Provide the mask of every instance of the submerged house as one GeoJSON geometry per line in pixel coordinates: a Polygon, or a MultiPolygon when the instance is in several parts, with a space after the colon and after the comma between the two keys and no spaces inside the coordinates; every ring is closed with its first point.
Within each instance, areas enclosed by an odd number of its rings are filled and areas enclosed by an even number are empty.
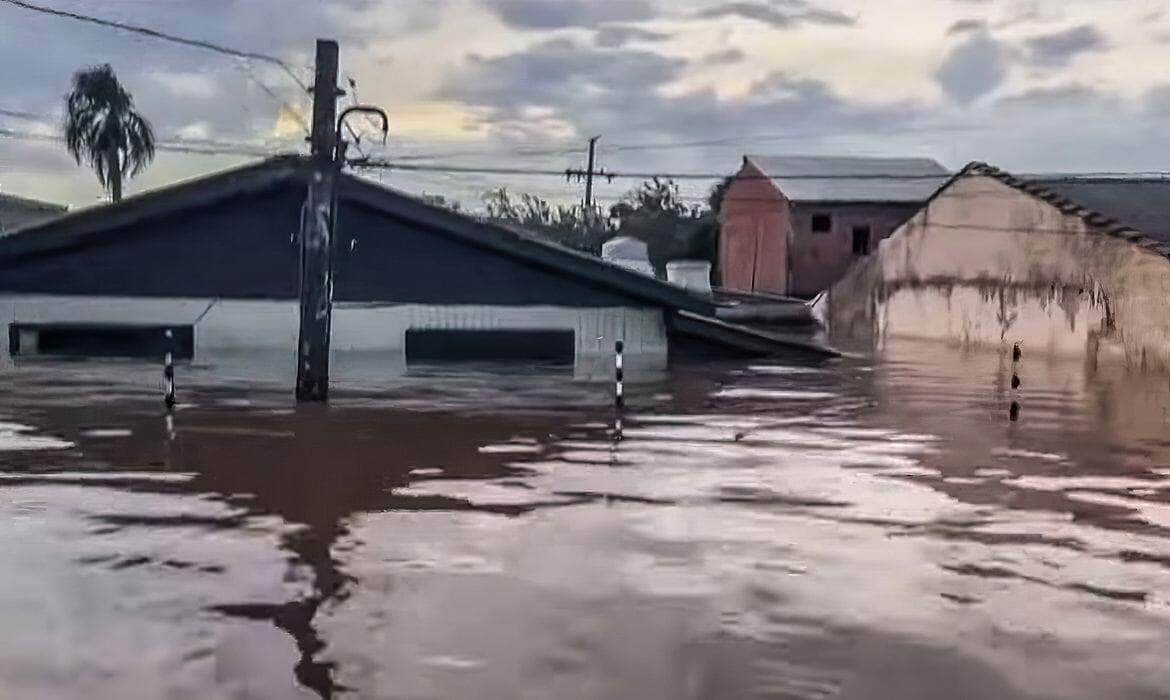
{"type": "Polygon", "coordinates": [[[67,207],[52,203],[0,193],[0,235],[25,227],[34,225],[60,216],[67,212],[67,207]]]}
{"type": "Polygon", "coordinates": [[[1007,347],[1020,342],[1027,352],[1087,359],[1091,365],[1113,359],[1132,368],[1170,369],[1170,180],[1141,178],[1018,177],[983,163],[971,163],[949,181],[871,256],[833,287],[829,295],[829,317],[834,333],[875,337],[880,343],[898,338],[929,339],[971,346],[1007,347]]]}
{"type": "Polygon", "coordinates": [[[770,292],[809,297],[825,290],[841,277],[854,261],[866,255],[919,209],[925,201],[946,179],[950,173],[934,160],[907,158],[818,157],[773,157],[748,155],[727,189],[722,203],[717,265],[723,287],[736,290],[770,292]]]}
{"type": "MultiPolygon", "coordinates": [[[[293,374],[298,331],[299,225],[310,169],[308,160],[288,155],[70,214],[0,239],[0,316],[8,326],[8,340],[0,361],[40,355],[162,355],[165,329],[173,332],[178,356],[211,365],[257,361],[293,374]]],[[[337,228],[334,238],[334,312],[332,334],[334,376],[344,378],[347,366],[368,365],[392,374],[412,363],[448,359],[543,360],[572,365],[578,373],[610,373],[615,340],[623,340],[630,367],[661,367],[687,338],[726,348],[761,350],[750,332],[713,321],[713,302],[661,281],[527,235],[448,210],[346,173],[339,178],[337,228]]]]}

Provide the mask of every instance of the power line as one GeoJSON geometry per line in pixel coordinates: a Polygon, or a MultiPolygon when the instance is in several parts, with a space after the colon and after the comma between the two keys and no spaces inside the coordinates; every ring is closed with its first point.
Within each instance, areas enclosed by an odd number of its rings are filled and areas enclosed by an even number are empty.
{"type": "MultiPolygon", "coordinates": [[[[667,172],[607,172],[607,177],[630,179],[712,180],[733,177],[740,180],[812,180],[945,181],[955,173],[929,174],[872,173],[798,173],[778,175],[737,175],[733,173],[667,172]]],[[[371,159],[352,163],[355,167],[427,172],[481,174],[546,176],[565,177],[573,173],[572,169],[563,170],[500,166],[487,166],[434,163],[420,163],[371,159]]],[[[1170,171],[1091,171],[1077,172],[1050,173],[1024,177],[1050,182],[1077,181],[1092,178],[1170,178],[1170,171]]]]}
{"type": "MultiPolygon", "coordinates": [[[[157,142],[154,147],[159,151],[200,155],[233,155],[259,157],[263,158],[276,155],[281,151],[245,144],[207,140],[195,140],[172,139],[157,142]]],[[[62,143],[64,139],[55,135],[0,128],[0,138],[53,143],[62,143]]]]}
{"type": "Polygon", "coordinates": [[[240,68],[245,73],[246,77],[258,86],[261,90],[295,118],[303,130],[308,134],[310,130],[309,123],[302,111],[282,98],[259,78],[246,62],[241,62],[240,68]]]}
{"type": "Polygon", "coordinates": [[[32,11],[131,32],[158,39],[193,47],[212,51],[238,58],[258,60],[278,66],[303,90],[308,90],[307,84],[298,77],[290,65],[277,57],[260,53],[239,50],[202,40],[192,39],[175,35],[144,27],[29,3],[24,0],[0,0],[10,5],[32,11]]]}
{"type": "MultiPolygon", "coordinates": [[[[241,149],[241,153],[255,153],[259,155],[270,155],[272,150],[272,141],[264,144],[206,138],[194,138],[175,135],[158,140],[165,145],[181,145],[189,147],[206,148],[241,149]]],[[[57,115],[30,112],[0,107],[0,116],[8,116],[38,122],[56,122],[61,118],[57,115]]],[[[25,138],[31,140],[45,140],[60,141],[55,135],[32,132],[23,132],[0,128],[0,135],[9,138],[25,138]]],[[[295,150],[294,142],[290,141],[286,146],[295,150]]]]}
{"type": "Polygon", "coordinates": [[[39,114],[25,111],[2,108],[0,108],[0,116],[4,116],[31,121],[42,121],[54,119],[48,115],[39,114]]]}
{"type": "MultiPolygon", "coordinates": [[[[576,172],[572,169],[560,170],[498,166],[465,166],[453,164],[429,163],[417,163],[371,159],[352,163],[356,167],[411,171],[480,174],[519,175],[570,177],[576,172]]],[[[917,174],[865,173],[861,174],[786,174],[781,178],[768,175],[752,176],[740,176],[739,179],[808,179],[825,180],[856,179],[879,180],[944,180],[950,175],[944,174],[921,175],[917,174]]],[[[726,178],[734,173],[681,173],[659,172],[608,172],[604,175],[608,178],[641,179],[708,180],[726,178]]]]}

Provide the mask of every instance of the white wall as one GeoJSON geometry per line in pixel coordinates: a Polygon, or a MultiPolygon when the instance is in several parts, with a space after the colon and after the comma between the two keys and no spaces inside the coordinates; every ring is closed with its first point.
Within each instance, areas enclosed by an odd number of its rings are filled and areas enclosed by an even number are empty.
{"type": "MultiPolygon", "coordinates": [[[[622,307],[592,308],[541,306],[510,307],[466,305],[439,306],[411,304],[339,303],[334,306],[332,342],[333,360],[332,375],[341,376],[348,368],[368,370],[371,361],[391,375],[405,371],[405,336],[408,329],[462,329],[573,330],[576,341],[576,376],[609,376],[615,340],[622,339],[632,369],[663,369],[667,362],[667,332],[661,310],[622,307]]],[[[251,366],[270,365],[279,372],[294,368],[298,326],[298,304],[290,301],[255,301],[176,298],[144,298],[31,295],[0,295],[0,322],[6,328],[9,323],[93,323],[194,325],[194,363],[202,365],[251,366]]],[[[6,342],[0,344],[0,360],[11,363],[6,342]]]]}

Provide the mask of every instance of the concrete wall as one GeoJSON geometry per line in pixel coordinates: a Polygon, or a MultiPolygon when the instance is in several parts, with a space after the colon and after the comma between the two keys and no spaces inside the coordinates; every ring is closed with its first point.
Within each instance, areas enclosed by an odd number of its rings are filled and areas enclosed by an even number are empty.
{"type": "Polygon", "coordinates": [[[853,228],[858,227],[870,227],[870,252],[875,251],[880,241],[888,237],[920,208],[920,204],[794,203],[791,208],[791,261],[790,294],[812,296],[827,289],[842,277],[859,256],[853,253],[853,228]],[[828,214],[831,218],[831,231],[813,233],[811,224],[812,217],[817,214],[828,214]]]}
{"type": "Polygon", "coordinates": [[[924,338],[971,346],[1003,347],[1017,342],[1048,354],[1085,357],[1092,363],[1113,359],[1133,368],[1170,369],[1170,261],[1133,243],[1092,229],[1080,217],[1064,214],[1051,205],[989,177],[961,177],[883,243],[870,259],[852,269],[830,292],[829,319],[834,336],[870,337],[880,342],[892,338],[924,338]]]}
{"type": "Polygon", "coordinates": [[[788,293],[788,202],[769,178],[751,164],[745,164],[727,189],[721,207],[718,258],[719,283],[726,288],[750,291],[755,290],[788,293]]]}
{"type": "MultiPolygon", "coordinates": [[[[399,374],[406,369],[405,336],[408,329],[468,329],[573,330],[575,337],[575,375],[608,379],[612,374],[613,342],[622,338],[630,368],[653,370],[665,368],[667,359],[667,331],[661,310],[624,307],[491,306],[358,303],[340,303],[335,306],[332,332],[333,373],[343,378],[349,368],[367,370],[371,363],[384,368],[387,375],[399,374]]],[[[238,366],[241,362],[280,376],[293,374],[298,328],[297,302],[277,301],[221,300],[202,298],[152,298],[30,295],[0,295],[0,326],[6,331],[9,323],[101,323],[137,325],[194,325],[194,364],[238,366]]],[[[11,365],[8,343],[0,343],[0,362],[11,365]]]]}

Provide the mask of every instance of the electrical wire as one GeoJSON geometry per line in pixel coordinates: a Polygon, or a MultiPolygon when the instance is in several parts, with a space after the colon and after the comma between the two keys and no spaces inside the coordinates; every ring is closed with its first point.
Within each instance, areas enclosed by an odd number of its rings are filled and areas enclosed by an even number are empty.
{"type": "MultiPolygon", "coordinates": [[[[721,173],[633,171],[629,172],[607,172],[603,175],[596,175],[597,179],[684,180],[717,180],[732,176],[739,180],[823,180],[912,181],[945,181],[954,174],[844,173],[798,173],[778,175],[737,175],[725,172],[721,173]]],[[[355,167],[372,169],[376,168],[407,171],[499,175],[521,175],[566,177],[566,170],[506,166],[464,165],[444,163],[422,163],[371,159],[352,163],[355,167]]],[[[1074,182],[1090,178],[1170,178],[1170,171],[1092,171],[1055,173],[1034,176],[1035,179],[1051,182],[1074,182]]]]}
{"type": "MultiPolygon", "coordinates": [[[[278,155],[281,151],[247,144],[207,140],[195,140],[169,139],[156,142],[155,147],[159,151],[200,155],[225,155],[248,156],[264,158],[278,155]]],[[[0,127],[0,138],[53,143],[63,143],[64,139],[56,135],[14,130],[0,127]]]]}
{"type": "Polygon", "coordinates": [[[19,110],[0,108],[0,116],[5,116],[13,118],[34,121],[44,121],[53,119],[51,116],[19,110]]]}
{"type": "Polygon", "coordinates": [[[35,12],[61,17],[121,30],[179,44],[212,51],[238,58],[263,61],[279,67],[303,90],[308,91],[308,85],[297,76],[292,67],[282,59],[266,54],[235,49],[207,41],[183,37],[144,27],[39,5],[21,0],[0,0],[7,4],[35,12]]]}
{"type": "Polygon", "coordinates": [[[282,98],[256,75],[247,59],[240,60],[240,67],[245,76],[255,84],[268,96],[276,102],[285,110],[295,118],[306,134],[310,133],[309,123],[302,110],[291,104],[282,98]]]}

